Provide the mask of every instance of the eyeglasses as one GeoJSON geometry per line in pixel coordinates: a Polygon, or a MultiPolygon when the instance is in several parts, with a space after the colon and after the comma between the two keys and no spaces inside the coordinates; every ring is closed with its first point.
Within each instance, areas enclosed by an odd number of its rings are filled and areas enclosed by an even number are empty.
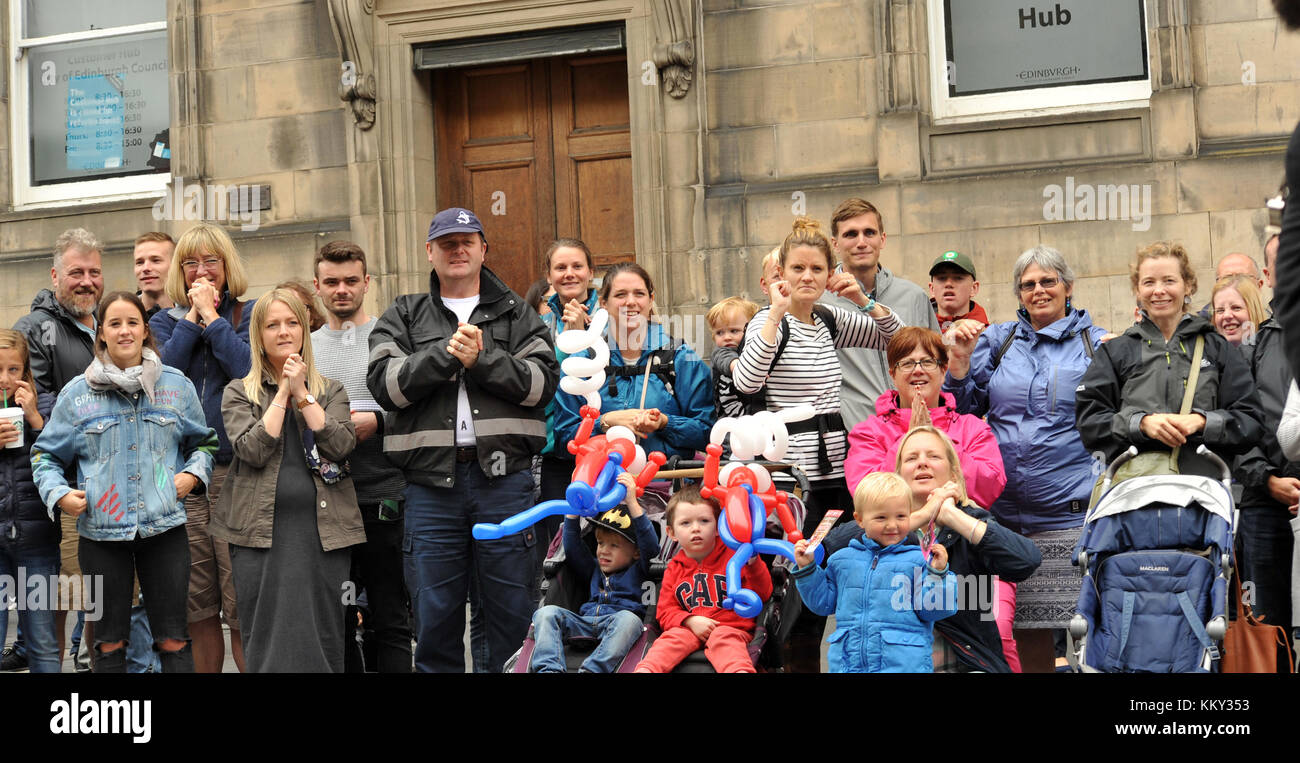
{"type": "Polygon", "coordinates": [[[1021,293],[1029,293],[1034,291],[1036,287],[1040,286],[1045,290],[1049,290],[1055,287],[1060,283],[1060,279],[1053,277],[1049,277],[1036,281],[1024,281],[1018,284],[1018,288],[1021,293]]]}
{"type": "Polygon", "coordinates": [[[895,364],[894,369],[909,373],[919,366],[927,372],[936,370],[940,365],[935,359],[927,357],[919,360],[905,359],[895,364]]]}
{"type": "Polygon", "coordinates": [[[222,265],[222,259],[215,257],[210,257],[202,260],[187,259],[181,263],[184,270],[196,270],[201,263],[206,270],[213,270],[222,265]]]}

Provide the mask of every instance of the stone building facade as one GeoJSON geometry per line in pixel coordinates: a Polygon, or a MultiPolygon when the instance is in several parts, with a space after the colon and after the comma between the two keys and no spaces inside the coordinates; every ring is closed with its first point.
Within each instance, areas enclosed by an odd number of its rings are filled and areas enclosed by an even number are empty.
{"type": "MultiPolygon", "coordinates": [[[[923,283],[930,261],[949,248],[971,254],[981,274],[980,300],[997,321],[1013,317],[1010,264],[1027,247],[1048,243],[1066,254],[1079,276],[1074,300],[1110,328],[1128,325],[1133,306],[1126,266],[1136,248],[1155,239],[1179,239],[1193,256],[1206,300],[1215,262],[1233,250],[1262,258],[1263,202],[1280,184],[1285,143],[1300,114],[1300,36],[1283,31],[1267,0],[1147,0],[1143,6],[1149,98],[1044,111],[1021,108],[975,118],[937,117],[934,24],[945,3],[934,0],[167,0],[166,11],[170,89],[171,177],[209,185],[270,187],[257,230],[231,230],[251,268],[254,295],[286,277],[309,277],[314,249],[334,237],[355,239],[370,253],[374,308],[427,284],[424,233],[435,209],[457,203],[476,208],[489,230],[489,266],[527,274],[535,271],[538,242],[556,235],[583,235],[644,264],[656,278],[661,313],[694,316],[730,293],[756,296],[759,258],[781,240],[797,212],[825,220],[841,198],[861,195],[880,207],[888,237],[883,262],[901,276],[923,283]],[[1130,188],[1139,220],[1097,210],[1053,215],[1053,186],[1072,204],[1083,189],[1130,188]]],[[[15,194],[13,125],[27,106],[6,85],[0,160],[0,323],[11,324],[48,280],[49,248],[59,231],[79,224],[105,240],[108,286],[130,286],[130,242],[143,230],[184,231],[186,220],[154,220],[154,196],[23,203],[15,194]]],[[[15,0],[8,0],[1,61],[12,84],[15,0]]]]}

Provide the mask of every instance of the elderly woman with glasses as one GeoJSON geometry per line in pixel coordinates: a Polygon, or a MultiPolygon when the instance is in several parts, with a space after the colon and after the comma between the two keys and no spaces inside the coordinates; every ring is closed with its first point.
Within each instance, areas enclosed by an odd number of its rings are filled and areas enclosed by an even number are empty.
{"type": "Polygon", "coordinates": [[[218,226],[199,223],[178,239],[166,283],[166,290],[177,306],[155,314],[148,325],[159,347],[162,363],[185,372],[198,392],[208,426],[215,430],[220,441],[206,495],[192,494],[186,498],[186,524],[189,537],[191,562],[188,614],[196,672],[220,672],[225,652],[220,616],[224,615],[231,632],[232,655],[241,672],[244,664],[228,545],[208,535],[209,507],[217,501],[234,453],[223,423],[221,408],[223,390],[232,379],[245,377],[251,366],[249,335],[250,308],[238,299],[248,287],[244,266],[228,234],[218,226]]]}
{"type": "MultiPolygon", "coordinates": [[[[951,329],[951,359],[942,389],[953,395],[958,411],[986,418],[999,444],[1008,482],[1000,497],[988,508],[1002,524],[1036,542],[1044,560],[1036,574],[1018,586],[1000,583],[998,623],[1009,664],[1018,671],[1021,660],[1010,632],[1013,612],[1017,629],[1064,628],[1074,611],[1078,590],[1077,576],[1069,560],[1081,529],[1097,469],[1075,426],[1075,392],[1098,347],[1107,331],[1094,325],[1087,311],[1072,305],[1073,272],[1060,251],[1041,245],[1025,251],[1014,264],[1012,284],[1020,303],[1017,320],[984,327],[972,321],[961,321],[951,329]]],[[[1026,670],[1051,671],[1051,648],[1046,629],[1022,637],[1026,649],[1026,670]]]]}

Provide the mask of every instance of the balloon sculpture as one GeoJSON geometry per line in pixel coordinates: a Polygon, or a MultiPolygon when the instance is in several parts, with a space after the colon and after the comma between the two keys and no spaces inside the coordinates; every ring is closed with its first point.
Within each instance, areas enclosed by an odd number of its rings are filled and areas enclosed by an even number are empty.
{"type": "MultiPolygon", "coordinates": [[[[776,489],[768,472],[762,465],[744,463],[760,455],[770,461],[779,461],[784,457],[788,443],[786,423],[806,419],[815,414],[811,406],[803,405],[777,412],[764,411],[750,416],[721,418],[714,426],[708,447],[701,495],[717,499],[723,508],[718,531],[725,545],[735,552],[726,567],[726,596],[721,605],[745,617],[756,617],[761,611],[763,602],[754,591],[743,588],[741,574],[742,567],[759,553],[778,555],[794,560],[794,544],[803,538],[788,505],[788,494],[776,489]],[[765,538],[766,515],[774,509],[789,541],[765,538]],[[721,443],[730,434],[733,460],[720,469],[722,449],[721,443]]],[[[814,551],[816,563],[821,564],[825,550],[819,545],[814,551]]]]}
{"type": "Polygon", "coordinates": [[[593,517],[622,503],[626,497],[626,488],[617,482],[617,475],[624,470],[639,474],[636,481],[638,497],[667,459],[662,452],[646,453],[636,442],[633,430],[622,426],[611,427],[606,435],[590,436],[599,415],[602,402],[598,391],[606,379],[605,369],[610,357],[608,346],[602,335],[609,314],[602,308],[593,315],[589,328],[584,330],[569,329],[559,334],[555,343],[560,350],[571,355],[562,362],[563,377],[560,382],[561,389],[570,394],[583,396],[588,403],[580,408],[582,421],[575,436],[566,447],[576,458],[576,465],[564,499],[546,501],[504,520],[501,524],[479,523],[472,527],[472,536],[478,540],[497,539],[523,531],[545,517],[564,514],[593,517]],[[574,353],[591,349],[592,358],[578,357],[574,353]]]}

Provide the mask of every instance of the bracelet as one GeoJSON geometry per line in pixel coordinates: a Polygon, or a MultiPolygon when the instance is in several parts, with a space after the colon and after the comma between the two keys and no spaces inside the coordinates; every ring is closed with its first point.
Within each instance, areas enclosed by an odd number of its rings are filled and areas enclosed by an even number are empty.
{"type": "Polygon", "coordinates": [[[876,307],[876,301],[873,295],[869,299],[867,304],[859,307],[860,312],[868,313],[876,307]]]}
{"type": "Polygon", "coordinates": [[[287,408],[285,405],[278,403],[273,400],[270,404],[273,406],[278,407],[287,412],[287,408]]]}

